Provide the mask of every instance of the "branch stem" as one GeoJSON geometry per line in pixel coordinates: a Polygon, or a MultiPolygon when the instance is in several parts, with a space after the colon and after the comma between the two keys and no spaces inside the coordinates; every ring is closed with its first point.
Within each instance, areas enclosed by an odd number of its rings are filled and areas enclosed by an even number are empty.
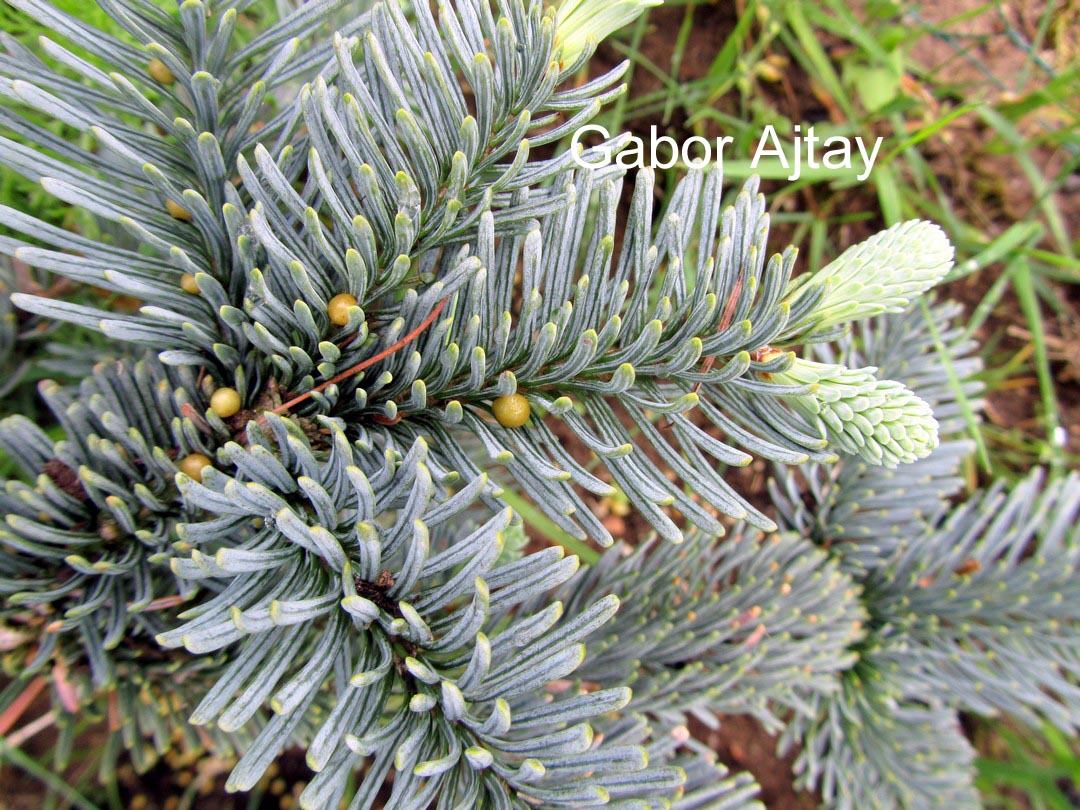
{"type": "Polygon", "coordinates": [[[430,326],[442,311],[448,299],[443,298],[421,324],[396,343],[383,351],[338,374],[314,388],[290,400],[275,408],[270,412],[280,414],[310,398],[313,394],[321,391],[328,387],[352,376],[395,353],[414,341],[430,326]]]}

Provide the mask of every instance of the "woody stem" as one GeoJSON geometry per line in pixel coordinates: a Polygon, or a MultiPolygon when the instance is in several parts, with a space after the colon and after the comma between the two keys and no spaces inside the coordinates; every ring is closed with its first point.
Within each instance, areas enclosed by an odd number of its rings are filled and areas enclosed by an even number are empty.
{"type": "Polygon", "coordinates": [[[414,341],[430,326],[442,311],[448,299],[444,298],[435,307],[422,323],[397,342],[381,352],[338,374],[314,388],[282,404],[271,411],[276,414],[280,414],[310,398],[313,394],[321,391],[330,386],[357,374],[367,368],[395,353],[414,341]]]}

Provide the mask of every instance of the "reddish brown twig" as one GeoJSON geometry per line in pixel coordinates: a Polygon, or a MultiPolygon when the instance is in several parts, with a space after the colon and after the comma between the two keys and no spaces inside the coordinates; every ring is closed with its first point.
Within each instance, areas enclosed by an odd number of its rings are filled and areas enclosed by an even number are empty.
{"type": "Polygon", "coordinates": [[[58,658],[52,669],[52,680],[62,706],[67,712],[74,714],[79,710],[80,702],[77,686],[67,679],[69,672],[63,659],[58,658]]]}
{"type": "Polygon", "coordinates": [[[766,624],[760,624],[743,640],[742,645],[748,647],[756,645],[765,635],[767,631],[766,624]]]}
{"type": "MultiPolygon", "coordinates": [[[[736,304],[742,288],[742,277],[736,280],[735,285],[725,304],[721,319],[716,331],[717,335],[728,328],[733,317],[736,304]]],[[[700,373],[705,374],[711,369],[715,362],[715,355],[709,355],[704,360],[700,373]]],[[[675,424],[672,416],[665,422],[661,424],[661,429],[669,429],[675,424]]],[[[694,384],[693,393],[698,394],[702,385],[702,380],[694,384]]]]}
{"type": "Polygon", "coordinates": [[[0,736],[5,736],[19,718],[33,702],[47,683],[46,677],[39,675],[33,679],[15,699],[0,714],[0,736]]]}
{"type": "Polygon", "coordinates": [[[422,323],[403,338],[385,350],[338,374],[309,391],[294,398],[273,409],[272,413],[281,414],[331,385],[335,384],[354,375],[400,350],[418,338],[434,321],[442,311],[448,299],[444,297],[422,323]]]}
{"type": "Polygon", "coordinates": [[[151,600],[142,610],[142,612],[149,612],[168,609],[181,605],[185,601],[184,597],[177,595],[171,595],[151,600]]]}
{"type": "Polygon", "coordinates": [[[122,725],[118,703],[118,698],[116,690],[114,689],[108,693],[107,710],[107,721],[109,730],[113,732],[121,731],[122,725]]]}
{"type": "Polygon", "coordinates": [[[27,723],[9,734],[4,735],[6,744],[14,748],[20,747],[28,740],[55,723],[57,718],[57,712],[52,710],[27,723]]]}
{"type": "Polygon", "coordinates": [[[186,403],[181,406],[180,412],[183,416],[191,420],[200,431],[204,433],[211,433],[212,429],[210,425],[191,403],[186,403]]]}
{"type": "Polygon", "coordinates": [[[350,344],[355,340],[359,333],[360,332],[354,332],[346,337],[335,345],[342,349],[346,347],[350,344]]]}
{"type": "MultiPolygon", "coordinates": [[[[742,278],[739,277],[727,301],[719,324],[717,330],[717,335],[728,328],[733,317],[735,308],[742,288],[742,278]]],[[[702,374],[708,373],[711,369],[715,362],[715,356],[711,355],[706,357],[701,369],[702,374]]],[[[699,392],[702,383],[700,380],[695,386],[693,390],[695,394],[699,392]]]]}

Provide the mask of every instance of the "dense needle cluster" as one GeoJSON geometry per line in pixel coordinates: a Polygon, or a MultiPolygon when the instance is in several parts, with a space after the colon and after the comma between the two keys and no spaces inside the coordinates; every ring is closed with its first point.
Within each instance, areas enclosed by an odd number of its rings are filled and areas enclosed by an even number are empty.
{"type": "MultiPolygon", "coordinates": [[[[722,712],[750,712],[799,747],[798,774],[836,807],[925,807],[937,795],[974,805],[970,748],[956,727],[957,709],[1078,725],[1076,480],[992,491],[954,507],[963,457],[957,397],[973,397],[971,348],[951,326],[953,309],[910,307],[950,269],[953,250],[938,227],[915,221],[888,229],[815,272],[795,275],[796,252],[769,253],[767,206],[754,181],[728,193],[718,171],[690,171],[659,204],[651,173],[579,169],[565,151],[539,158],[535,147],[560,142],[621,93],[621,67],[589,81],[577,80],[598,42],[651,2],[477,0],[408,6],[390,1],[359,15],[346,0],[313,0],[253,35],[242,25],[253,1],[186,0],[169,10],[146,0],[100,0],[124,36],[99,31],[42,0],[10,0],[53,32],[34,54],[10,38],[0,62],[0,162],[112,226],[107,239],[61,229],[14,209],[0,207],[0,251],[42,272],[138,299],[137,310],[99,309],[58,296],[15,294],[3,306],[104,334],[122,361],[98,363],[78,386],[41,385],[60,438],[15,415],[0,424],[0,445],[19,469],[0,494],[0,618],[9,647],[0,710],[48,680],[65,734],[85,715],[108,718],[110,758],[127,749],[140,769],[174,746],[239,757],[227,787],[250,790],[285,747],[302,746],[314,775],[299,799],[304,808],[553,807],[757,807],[752,778],[727,772],[687,729],[722,712]],[[558,547],[526,547],[510,487],[576,541],[608,548],[587,564],[558,547]],[[758,457],[775,464],[774,518],[733,489],[726,471],[758,457]],[[656,529],[651,538],[613,538],[592,508],[602,497],[622,497],[656,529]],[[87,135],[77,143],[54,136],[40,115],[87,135]]],[[[1,348],[17,352],[21,336],[4,321],[1,348]]]]}

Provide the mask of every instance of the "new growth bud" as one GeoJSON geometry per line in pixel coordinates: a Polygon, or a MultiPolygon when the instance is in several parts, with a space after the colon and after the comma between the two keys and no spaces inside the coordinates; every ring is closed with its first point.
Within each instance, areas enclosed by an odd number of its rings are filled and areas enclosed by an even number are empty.
{"type": "Polygon", "coordinates": [[[899,382],[876,379],[874,367],[854,369],[797,358],[788,370],[772,375],[773,381],[784,384],[810,386],[810,392],[792,396],[788,400],[796,410],[813,423],[818,423],[833,446],[843,452],[858,456],[870,464],[891,467],[915,461],[930,454],[938,446],[938,424],[928,404],[899,382]]]}
{"type": "Polygon", "coordinates": [[[829,265],[806,278],[796,280],[787,298],[795,312],[798,300],[810,292],[825,287],[824,296],[816,307],[789,327],[794,333],[818,332],[856,320],[885,313],[895,313],[904,310],[914,298],[939,283],[953,265],[954,250],[940,227],[927,221],[912,220],[894,226],[850,248],[829,265]]]}
{"type": "Polygon", "coordinates": [[[595,48],[596,44],[608,36],[633,22],[645,8],[662,4],[661,0],[576,0],[564,0],[558,8],[556,20],[557,51],[562,65],[573,64],[583,53],[595,48]]]}

